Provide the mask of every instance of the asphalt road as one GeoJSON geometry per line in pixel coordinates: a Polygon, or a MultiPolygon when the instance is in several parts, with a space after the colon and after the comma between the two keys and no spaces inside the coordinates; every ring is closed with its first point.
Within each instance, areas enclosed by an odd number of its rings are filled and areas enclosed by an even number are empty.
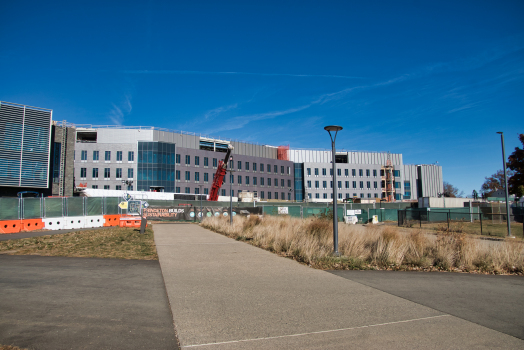
{"type": "Polygon", "coordinates": [[[524,340],[524,277],[518,276],[503,276],[437,272],[364,271],[331,271],[331,273],[344,278],[431,308],[489,328],[524,340]]]}
{"type": "Polygon", "coordinates": [[[2,255],[0,259],[0,344],[11,345],[37,350],[86,349],[112,349],[116,350],[143,349],[178,349],[170,308],[160,268],[158,261],[123,260],[113,259],[48,257],[34,256],[10,256],[2,255]]]}

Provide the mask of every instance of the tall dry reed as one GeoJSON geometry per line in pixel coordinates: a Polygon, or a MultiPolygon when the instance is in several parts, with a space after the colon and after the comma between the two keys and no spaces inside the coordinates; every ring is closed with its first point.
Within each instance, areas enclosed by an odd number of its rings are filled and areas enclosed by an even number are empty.
{"type": "Polygon", "coordinates": [[[231,227],[228,218],[218,217],[206,218],[201,225],[204,227],[238,240],[242,240],[259,247],[296,260],[318,268],[331,269],[364,269],[368,268],[391,269],[415,269],[461,271],[474,271],[490,273],[513,273],[522,274],[524,270],[524,244],[520,242],[486,242],[467,237],[464,233],[446,232],[436,235],[429,235],[421,231],[414,231],[410,233],[401,232],[398,228],[389,226],[339,225],[339,249],[340,257],[333,257],[333,233],[331,221],[320,218],[299,219],[285,216],[236,217],[231,227]]]}

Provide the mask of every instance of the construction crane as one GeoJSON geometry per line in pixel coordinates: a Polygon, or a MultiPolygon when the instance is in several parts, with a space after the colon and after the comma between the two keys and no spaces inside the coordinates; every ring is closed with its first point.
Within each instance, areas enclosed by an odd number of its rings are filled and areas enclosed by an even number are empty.
{"type": "Polygon", "coordinates": [[[208,201],[218,201],[219,191],[223,183],[224,176],[225,176],[227,171],[227,167],[229,160],[230,155],[234,147],[232,145],[228,145],[228,149],[224,158],[225,159],[219,161],[217,170],[214,177],[208,201]]]}

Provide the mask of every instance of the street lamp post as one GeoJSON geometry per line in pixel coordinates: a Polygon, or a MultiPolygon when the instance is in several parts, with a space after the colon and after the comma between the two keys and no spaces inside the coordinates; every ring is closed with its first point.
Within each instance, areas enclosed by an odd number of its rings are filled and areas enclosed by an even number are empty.
{"type": "MultiPolygon", "coordinates": [[[[230,186],[230,225],[231,227],[233,223],[233,219],[232,200],[232,182],[233,170],[230,166],[229,173],[230,171],[230,180],[229,178],[230,186]]],[[[231,155],[230,160],[230,165],[234,164],[233,163],[233,158],[231,155]]]]}
{"type": "Polygon", "coordinates": [[[511,236],[510,219],[510,209],[508,195],[508,187],[507,176],[506,161],[505,152],[504,137],[503,132],[496,132],[501,135],[502,153],[503,161],[504,177],[505,195],[507,214],[507,230],[508,232],[507,237],[510,238],[514,238],[514,236],[511,236]]]}
{"type": "Polygon", "coordinates": [[[332,160],[333,182],[333,231],[334,251],[334,255],[339,256],[338,247],[338,229],[337,206],[337,190],[336,173],[336,169],[335,154],[336,156],[335,144],[336,138],[338,131],[342,130],[342,126],[331,125],[323,128],[329,133],[331,139],[332,149],[332,160]],[[331,131],[334,131],[334,137],[331,133],[331,131]]]}
{"type": "Polygon", "coordinates": [[[200,187],[199,195],[200,199],[200,215],[201,217],[200,221],[202,222],[203,221],[203,217],[202,202],[202,192],[203,184],[199,184],[198,186],[200,187]]]}

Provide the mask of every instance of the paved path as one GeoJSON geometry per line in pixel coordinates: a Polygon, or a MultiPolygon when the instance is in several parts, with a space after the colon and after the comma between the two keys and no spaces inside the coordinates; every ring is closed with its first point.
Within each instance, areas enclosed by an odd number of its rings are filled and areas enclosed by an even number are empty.
{"type": "Polygon", "coordinates": [[[485,349],[500,349],[524,348],[524,341],[434,309],[324,271],[315,270],[244,243],[233,240],[191,224],[158,224],[154,229],[159,258],[178,336],[182,348],[209,349],[385,349],[462,349],[466,348],[485,349]]]}
{"type": "Polygon", "coordinates": [[[107,349],[120,350],[145,349],[166,350],[177,349],[177,344],[172,319],[158,261],[28,256],[12,256],[2,255],[0,259],[0,344],[17,346],[34,350],[88,349],[97,350],[107,349]]]}

